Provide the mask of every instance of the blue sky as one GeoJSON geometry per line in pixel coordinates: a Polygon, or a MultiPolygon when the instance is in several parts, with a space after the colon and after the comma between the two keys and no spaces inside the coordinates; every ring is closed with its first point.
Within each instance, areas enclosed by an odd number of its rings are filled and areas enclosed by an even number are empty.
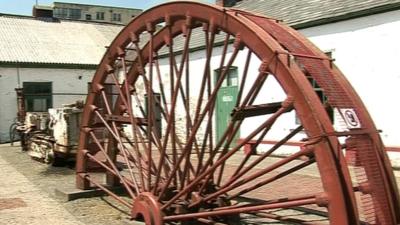
{"type": "MultiPolygon", "coordinates": [[[[147,9],[151,7],[169,1],[167,0],[37,0],[39,4],[46,5],[50,5],[53,1],[66,2],[80,3],[85,4],[91,4],[102,5],[115,6],[135,8],[147,9]]],[[[36,2],[36,0],[0,0],[0,13],[14,14],[27,15],[32,15],[32,7],[36,2]]],[[[214,3],[216,0],[199,0],[202,2],[214,3]]]]}

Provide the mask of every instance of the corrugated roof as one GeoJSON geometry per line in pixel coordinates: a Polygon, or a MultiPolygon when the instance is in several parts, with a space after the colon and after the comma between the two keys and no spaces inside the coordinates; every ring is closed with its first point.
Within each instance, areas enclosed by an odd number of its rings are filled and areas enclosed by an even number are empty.
{"type": "MultiPolygon", "coordinates": [[[[77,21],[62,20],[54,22],[39,20],[32,17],[16,16],[0,14],[0,62],[19,63],[71,64],[78,65],[98,65],[105,51],[104,47],[109,45],[123,27],[119,25],[77,21]]],[[[284,21],[295,28],[300,28],[352,17],[398,9],[400,9],[400,0],[276,0],[240,0],[234,8],[255,12],[284,21]]],[[[204,33],[195,30],[189,47],[196,48],[204,46],[204,33]]],[[[183,41],[178,38],[174,46],[176,52],[182,49],[183,41]]],[[[218,36],[215,42],[222,42],[223,38],[218,36]]],[[[164,48],[160,53],[168,53],[164,48]]]]}
{"type": "Polygon", "coordinates": [[[269,17],[275,18],[281,20],[290,25],[296,27],[300,27],[316,25],[323,23],[332,22],[364,15],[382,12],[391,10],[400,9],[400,0],[284,0],[240,0],[234,8],[259,13],[269,17]]]}
{"type": "Polygon", "coordinates": [[[105,51],[105,45],[107,47],[124,26],[117,25],[63,20],[55,22],[40,20],[30,17],[7,15],[0,15],[0,62],[17,63],[34,63],[57,64],[96,65],[99,63],[105,51]]]}

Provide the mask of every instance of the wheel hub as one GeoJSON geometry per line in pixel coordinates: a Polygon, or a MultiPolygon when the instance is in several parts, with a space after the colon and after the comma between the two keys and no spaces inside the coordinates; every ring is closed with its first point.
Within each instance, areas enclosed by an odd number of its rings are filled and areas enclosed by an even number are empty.
{"type": "Polygon", "coordinates": [[[147,192],[144,192],[137,196],[137,197],[134,201],[133,206],[131,212],[131,218],[139,220],[143,219],[146,224],[147,225],[162,225],[164,224],[163,219],[163,214],[161,210],[160,209],[160,205],[157,201],[157,198],[151,193],[147,192]]]}

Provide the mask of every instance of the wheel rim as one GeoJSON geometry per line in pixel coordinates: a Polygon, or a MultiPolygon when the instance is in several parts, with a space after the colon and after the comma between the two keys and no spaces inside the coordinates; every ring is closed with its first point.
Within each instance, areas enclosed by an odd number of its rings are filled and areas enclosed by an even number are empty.
{"type": "Polygon", "coordinates": [[[129,24],[112,43],[95,74],[84,112],[77,164],[77,185],[81,188],[88,188],[92,183],[132,209],[132,217],[143,216],[147,224],[161,224],[165,221],[196,220],[202,222],[209,222],[228,215],[244,213],[253,213],[277,220],[288,219],[272,214],[270,210],[307,206],[324,211],[328,216],[327,222],[334,224],[357,224],[364,221],[374,224],[394,224],[398,217],[397,191],[383,151],[383,147],[372,123],[360,101],[341,75],[322,54],[291,29],[271,19],[242,12],[217,8],[196,3],[181,2],[165,4],[147,11],[129,24]],[[308,193],[270,197],[266,200],[257,190],[268,190],[271,184],[282,182],[313,164],[317,165],[320,178],[316,182],[318,187],[308,193]],[[236,65],[244,66],[236,80],[238,92],[233,99],[236,103],[226,130],[217,137],[216,133],[219,92],[228,90],[224,82],[229,82],[229,68],[236,65]],[[254,147],[266,136],[273,135],[277,126],[282,126],[287,115],[295,113],[302,124],[289,131],[260,156],[241,155],[241,148],[251,140],[254,147]],[[335,109],[350,109],[360,124],[348,130],[335,129],[325,109],[327,105],[335,109]],[[343,146],[338,136],[346,136],[346,144],[356,149],[357,163],[354,167],[359,180],[353,182],[341,150],[343,146]],[[269,165],[270,155],[280,147],[297,138],[303,138],[303,148],[269,165]],[[123,185],[130,198],[126,200],[112,193],[111,189],[93,175],[88,163],[95,163],[107,171],[105,176],[107,185],[123,185]],[[196,38],[203,37],[205,47],[202,64],[192,65],[200,57],[188,50],[196,38]],[[328,99],[324,106],[310,83],[310,79],[319,85],[328,99]],[[267,90],[277,88],[280,95],[273,97],[264,97],[267,90]],[[212,57],[218,49],[222,56],[220,60],[212,57]],[[161,121],[154,119],[158,109],[161,115],[161,121]],[[235,131],[241,132],[239,141],[235,140],[235,131]],[[193,72],[190,68],[198,65],[200,72],[193,72]],[[257,202],[243,203],[244,197],[257,202]],[[258,68],[258,75],[250,74],[254,68],[258,68]],[[238,61],[240,55],[245,55],[243,63],[238,61]],[[180,57],[170,53],[180,50],[180,57]],[[155,126],[161,123],[162,130],[158,131],[155,126]],[[175,49],[180,41],[183,49],[175,49]],[[219,69],[212,75],[211,68],[219,69]],[[164,85],[167,79],[171,85],[164,85]],[[366,212],[372,206],[373,211],[366,212]],[[374,163],[366,163],[372,159],[374,163]]]}

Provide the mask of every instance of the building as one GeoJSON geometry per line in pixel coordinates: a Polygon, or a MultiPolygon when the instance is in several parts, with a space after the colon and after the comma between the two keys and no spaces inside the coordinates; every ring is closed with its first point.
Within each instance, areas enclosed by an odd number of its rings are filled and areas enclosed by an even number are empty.
{"type": "Polygon", "coordinates": [[[365,103],[378,129],[382,130],[381,137],[393,157],[396,155],[392,152],[400,152],[400,140],[397,126],[400,122],[400,108],[393,105],[396,96],[400,96],[400,91],[397,86],[400,82],[400,68],[396,65],[400,52],[398,41],[400,37],[400,0],[365,0],[361,1],[349,0],[332,1],[326,0],[318,0],[287,1],[271,0],[267,1],[259,0],[243,0],[237,2],[234,7],[263,14],[283,21],[302,33],[323,51],[329,53],[365,103]]]}
{"type": "MultiPolygon", "coordinates": [[[[332,1],[324,0],[281,1],[277,0],[218,0],[217,3],[243,10],[254,11],[281,20],[290,25],[306,36],[320,48],[332,57],[354,87],[365,103],[377,126],[382,131],[381,135],[391,157],[400,157],[400,142],[398,138],[397,126],[400,122],[399,116],[400,108],[393,106],[395,96],[400,96],[400,89],[396,87],[400,82],[400,69],[397,65],[400,49],[398,42],[400,38],[400,0],[365,0],[361,1],[349,0],[332,1]]],[[[24,81],[29,82],[28,78],[17,78],[25,76],[32,80],[49,80],[49,74],[58,74],[57,79],[72,80],[80,77],[79,73],[86,74],[81,78],[86,82],[76,81],[80,85],[89,81],[96,65],[99,61],[105,46],[115,37],[121,27],[94,23],[62,20],[49,23],[29,17],[19,17],[2,15],[1,19],[0,28],[2,35],[0,44],[4,50],[0,59],[0,104],[9,106],[0,108],[0,117],[1,125],[0,129],[2,133],[0,140],[6,140],[8,136],[8,126],[16,115],[15,105],[16,101],[14,87],[23,86],[24,81]],[[59,74],[60,71],[72,74],[68,79],[59,74]],[[71,30],[73,34],[62,32],[66,30],[71,30]],[[43,77],[35,74],[47,74],[43,77]],[[68,49],[66,53],[60,49],[68,49]],[[80,37],[75,41],[73,37],[80,37]],[[91,35],[100,35],[95,37],[91,35]]],[[[287,124],[281,125],[282,129],[292,128],[296,126],[296,115],[292,114],[287,124]]],[[[243,67],[240,63],[233,66],[232,74],[241,74],[243,67]]],[[[168,73],[168,58],[159,62],[165,73],[168,73]]],[[[198,44],[203,42],[199,39],[194,47],[200,56],[204,49],[198,44]]],[[[197,57],[190,59],[203,64],[204,59],[197,57]]],[[[238,62],[243,62],[246,56],[240,54],[238,62]]],[[[56,87],[53,82],[52,93],[60,92],[56,87]]],[[[216,47],[214,51],[217,54],[222,51],[221,47],[216,47]]],[[[65,87],[62,91],[68,92],[72,89],[65,87]]],[[[194,74],[199,73],[195,68],[191,68],[194,74]]],[[[212,70],[216,69],[219,65],[213,65],[212,70]]],[[[80,94],[85,89],[81,85],[80,94]]]]}
{"type": "MultiPolygon", "coordinates": [[[[400,108],[393,105],[397,96],[400,96],[400,90],[396,87],[400,82],[400,68],[396,65],[400,52],[398,41],[400,37],[400,1],[385,0],[373,1],[366,0],[362,1],[345,0],[339,1],[319,0],[287,1],[273,0],[269,1],[259,0],[242,0],[234,2],[228,0],[216,2],[222,5],[233,7],[240,10],[252,11],[261,14],[283,21],[302,33],[334,60],[358,93],[372,116],[378,129],[382,131],[381,136],[387,148],[390,158],[397,160],[392,161],[395,166],[400,166],[400,141],[397,130],[400,123],[400,108]]],[[[265,141],[271,143],[277,142],[282,134],[287,134],[288,130],[296,128],[298,122],[295,113],[291,113],[284,122],[278,124],[265,141]]],[[[244,69],[243,64],[246,59],[246,54],[240,54],[230,69],[233,79],[240,80],[244,69]]],[[[200,65],[204,65],[205,50],[198,44],[205,42],[196,40],[195,48],[197,53],[191,53],[191,65],[200,65]]],[[[261,123],[255,119],[250,122],[241,126],[240,134],[245,134],[251,131],[252,125],[261,123]]],[[[201,71],[192,66],[190,73],[194,80],[190,82],[200,83],[202,81],[194,78],[202,77],[201,71]]],[[[335,126],[339,126],[342,119],[337,112],[332,112],[332,118],[335,122],[335,126]]],[[[219,122],[228,116],[231,110],[225,110],[224,114],[219,116],[217,112],[214,119],[219,122]]],[[[168,74],[168,58],[161,62],[163,73],[168,74]]],[[[281,93],[277,90],[274,96],[268,95],[272,102],[279,100],[281,93]]],[[[216,46],[213,51],[217,58],[222,51],[222,47],[216,46]]],[[[220,64],[211,64],[211,70],[215,73],[220,64]]],[[[282,149],[281,154],[286,154],[284,150],[293,151],[294,148],[282,149]]],[[[258,74],[256,68],[247,74],[258,74]]],[[[218,136],[218,123],[214,133],[218,136]]],[[[177,118],[184,118],[184,114],[177,118]]],[[[223,40],[217,38],[217,42],[223,40]]],[[[190,91],[194,93],[199,90],[190,91]]],[[[247,77],[251,80],[255,78],[247,77]]],[[[229,54],[225,57],[229,58],[229,54]]]]}
{"type": "Polygon", "coordinates": [[[131,19],[135,17],[143,11],[138,9],[119,7],[93,5],[73,3],[59,2],[54,2],[52,6],[48,6],[36,5],[33,8],[33,15],[39,17],[49,17],[49,14],[55,18],[61,19],[80,20],[101,22],[105,22],[121,24],[125,24],[130,23],[131,19]]]}
{"type": "Polygon", "coordinates": [[[0,72],[0,144],[9,141],[9,128],[16,118],[17,109],[15,88],[24,88],[26,98],[25,105],[27,110],[40,112],[52,107],[60,107],[64,104],[85,99],[88,89],[88,84],[91,80],[98,64],[109,44],[124,26],[120,25],[87,21],[76,21],[60,19],[54,20],[46,18],[37,18],[33,17],[1,14],[0,19],[0,72]]]}

